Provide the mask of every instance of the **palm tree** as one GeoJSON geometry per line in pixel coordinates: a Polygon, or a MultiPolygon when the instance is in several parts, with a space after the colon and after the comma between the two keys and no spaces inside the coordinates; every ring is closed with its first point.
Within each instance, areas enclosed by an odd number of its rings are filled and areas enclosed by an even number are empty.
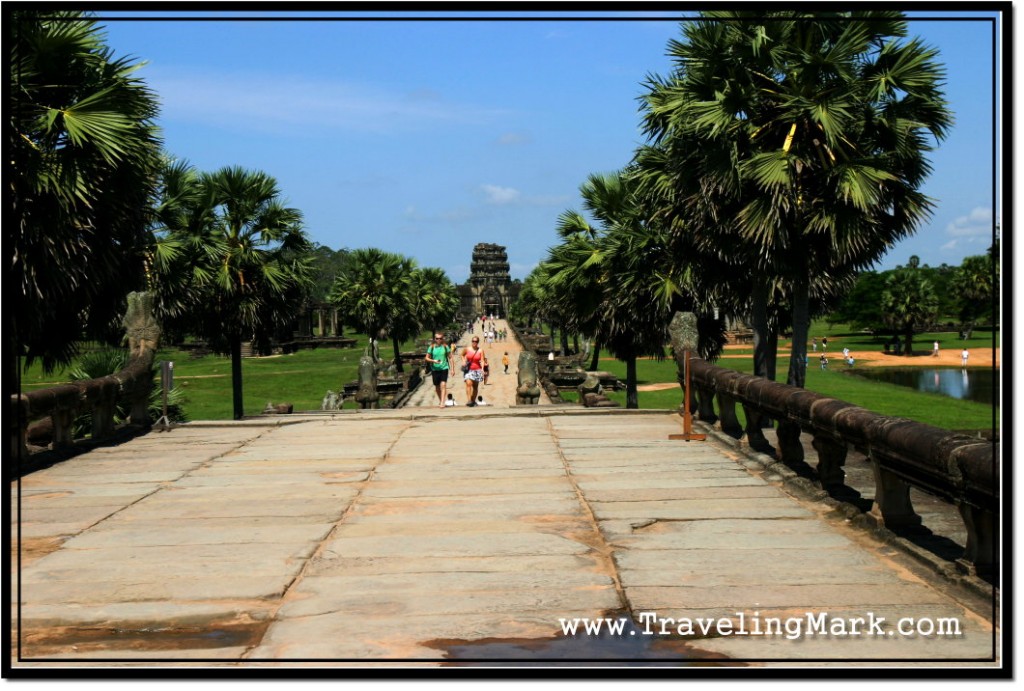
{"type": "Polygon", "coordinates": [[[158,309],[165,319],[190,332],[226,346],[232,361],[234,419],[243,417],[241,347],[243,340],[265,341],[283,327],[291,323],[297,310],[305,301],[312,286],[310,243],[302,227],[302,212],[283,205],[277,181],[265,173],[229,166],[212,173],[196,173],[187,163],[171,164],[165,171],[152,256],[155,283],[160,286],[158,309]]]}
{"type": "Polygon", "coordinates": [[[904,335],[906,356],[912,356],[912,342],[914,331],[933,323],[938,311],[938,298],[931,283],[919,269],[919,258],[912,255],[906,267],[898,267],[889,277],[886,282],[886,287],[881,296],[881,308],[885,321],[899,333],[904,335]]]}
{"type": "Polygon", "coordinates": [[[416,306],[416,320],[421,330],[427,328],[433,331],[441,330],[453,322],[460,304],[455,287],[443,269],[435,267],[425,267],[418,270],[414,276],[413,302],[416,306]]]}
{"type": "Polygon", "coordinates": [[[679,196],[707,194],[723,221],[716,234],[735,252],[738,266],[770,280],[754,286],[755,309],[762,309],[766,289],[776,277],[783,279],[791,311],[793,346],[787,382],[803,387],[811,300],[816,290],[825,294],[856,270],[869,267],[927,216],[933,204],[919,189],[930,170],[924,154],[931,149],[927,136],[940,141],[952,121],[941,90],[944,74],[935,52],[916,40],[902,41],[908,30],[899,12],[873,10],[827,16],[796,11],[773,11],[753,17],[737,12],[713,12],[683,26],[687,41],[669,43],[677,68],[668,80],[651,79],[645,101],[645,128],[656,143],[677,138],[688,146],[671,148],[670,154],[684,156],[692,173],[679,196]]]}
{"type": "Polygon", "coordinates": [[[952,291],[959,296],[962,305],[960,316],[965,332],[969,337],[979,317],[987,311],[993,309],[993,302],[999,281],[998,261],[991,254],[965,257],[955,273],[951,285],[952,291]]]}
{"type": "MultiPolygon", "coordinates": [[[[419,329],[410,299],[412,294],[415,262],[407,257],[373,248],[352,250],[347,266],[337,277],[328,299],[339,307],[340,311],[355,325],[370,338],[369,352],[376,362],[378,356],[376,342],[391,335],[416,334],[419,329]]],[[[396,368],[401,369],[398,341],[393,339],[396,368]]]]}
{"type": "Polygon", "coordinates": [[[8,101],[9,192],[11,201],[9,263],[17,296],[7,312],[8,335],[16,356],[25,355],[28,364],[39,358],[47,371],[71,361],[83,336],[104,336],[123,314],[125,294],[143,285],[141,251],[146,239],[146,213],[159,161],[160,146],[154,121],[158,110],[156,95],[134,74],[139,65],[115,56],[105,44],[101,27],[80,12],[45,10],[15,10],[9,16],[10,75],[8,101]]]}
{"type": "Polygon", "coordinates": [[[546,323],[546,311],[549,304],[547,297],[544,272],[544,263],[542,262],[531,271],[524,281],[516,301],[510,308],[510,318],[526,323],[528,328],[533,328],[535,322],[546,323]]]}
{"type": "Polygon", "coordinates": [[[550,249],[544,266],[544,274],[553,302],[563,317],[563,323],[575,333],[594,341],[594,348],[591,356],[590,371],[597,370],[601,348],[598,333],[597,311],[604,294],[602,282],[604,278],[604,256],[598,241],[598,230],[592,227],[584,217],[574,211],[566,211],[559,218],[556,230],[563,240],[561,244],[550,249]]]}
{"type": "Polygon", "coordinates": [[[623,170],[609,175],[590,175],[580,189],[586,208],[602,225],[595,227],[573,210],[560,215],[558,231],[564,242],[550,250],[542,273],[553,304],[571,328],[603,345],[626,364],[627,408],[638,408],[636,361],[639,356],[663,357],[672,308],[689,287],[689,263],[668,252],[667,239],[660,225],[649,222],[640,198],[635,195],[631,179],[623,170]]]}

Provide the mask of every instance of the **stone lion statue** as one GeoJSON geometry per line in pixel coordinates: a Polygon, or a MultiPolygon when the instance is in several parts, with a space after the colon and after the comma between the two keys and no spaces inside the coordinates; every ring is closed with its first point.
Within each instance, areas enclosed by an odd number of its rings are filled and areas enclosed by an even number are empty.
{"type": "Polygon", "coordinates": [[[377,409],[379,406],[379,394],[377,388],[377,377],[376,368],[373,360],[370,355],[365,355],[360,358],[358,373],[358,389],[355,395],[355,399],[361,409],[377,409]]]}
{"type": "Polygon", "coordinates": [[[516,390],[516,405],[534,405],[538,403],[541,391],[536,358],[532,352],[522,351],[519,356],[518,365],[518,386],[516,390]]]}

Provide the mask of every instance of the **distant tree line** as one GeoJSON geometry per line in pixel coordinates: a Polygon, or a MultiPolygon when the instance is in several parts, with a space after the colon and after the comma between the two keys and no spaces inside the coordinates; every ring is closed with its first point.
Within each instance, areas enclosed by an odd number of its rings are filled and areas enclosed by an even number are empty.
{"type": "Polygon", "coordinates": [[[997,241],[986,254],[965,257],[959,266],[942,265],[938,267],[920,266],[917,257],[911,257],[907,265],[884,271],[866,271],[858,274],[852,287],[828,316],[829,322],[846,324],[855,329],[905,336],[910,333],[926,330],[944,330],[951,327],[969,336],[977,325],[996,325],[998,316],[999,263],[997,241]]]}

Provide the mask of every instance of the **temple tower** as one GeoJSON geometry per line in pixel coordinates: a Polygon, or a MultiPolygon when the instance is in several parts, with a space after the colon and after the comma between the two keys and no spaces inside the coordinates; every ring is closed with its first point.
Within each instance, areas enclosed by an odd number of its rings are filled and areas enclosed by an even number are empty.
{"type": "Polygon", "coordinates": [[[514,282],[510,278],[506,247],[494,244],[481,243],[474,246],[468,282],[457,287],[461,304],[459,313],[460,319],[466,320],[486,314],[493,314],[502,318],[507,318],[509,306],[518,296],[521,285],[518,281],[514,282]]]}

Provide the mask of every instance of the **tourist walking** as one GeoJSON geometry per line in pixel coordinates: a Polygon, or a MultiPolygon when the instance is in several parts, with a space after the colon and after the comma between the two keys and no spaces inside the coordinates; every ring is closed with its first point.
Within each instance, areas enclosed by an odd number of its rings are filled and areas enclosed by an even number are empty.
{"type": "Polygon", "coordinates": [[[506,351],[503,356],[502,361],[504,368],[504,374],[508,375],[508,370],[510,362],[508,352],[506,351]]]}
{"type": "Polygon", "coordinates": [[[445,343],[444,334],[436,333],[432,344],[427,349],[426,358],[439,403],[439,408],[444,408],[446,404],[447,392],[447,384],[452,356],[451,348],[445,343]]]}
{"type": "Polygon", "coordinates": [[[936,340],[933,344],[933,357],[939,357],[940,345],[938,341],[936,340]]]}
{"type": "Polygon", "coordinates": [[[479,385],[483,380],[483,369],[487,362],[486,355],[479,345],[479,338],[474,336],[469,347],[463,352],[465,374],[464,379],[466,384],[467,406],[471,407],[476,405],[479,385]]]}
{"type": "Polygon", "coordinates": [[[961,361],[962,367],[966,368],[968,360],[969,354],[968,349],[964,348],[961,353],[961,361]]]}

